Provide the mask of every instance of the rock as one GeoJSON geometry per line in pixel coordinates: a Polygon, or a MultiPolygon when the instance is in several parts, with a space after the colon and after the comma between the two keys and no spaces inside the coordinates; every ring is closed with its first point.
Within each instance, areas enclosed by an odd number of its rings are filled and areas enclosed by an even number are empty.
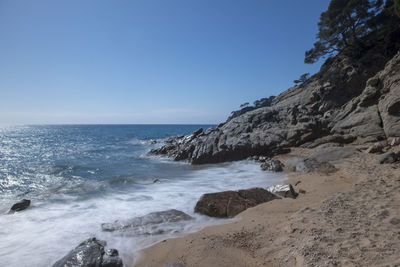
{"type": "Polygon", "coordinates": [[[184,226],[177,224],[180,222],[188,221],[194,218],[185,213],[181,211],[173,209],[164,211],[153,212],[143,216],[133,218],[133,219],[125,221],[116,221],[112,223],[103,223],[101,227],[103,231],[111,232],[116,231],[123,232],[125,236],[126,234],[137,235],[160,234],[165,233],[172,232],[176,231],[179,226],[184,226]]]}
{"type": "Polygon", "coordinates": [[[299,189],[299,193],[304,194],[306,194],[306,191],[303,189],[299,189]]]}
{"type": "Polygon", "coordinates": [[[169,264],[162,266],[165,267],[184,267],[186,266],[180,263],[171,263],[173,264],[169,264]]]}
{"type": "Polygon", "coordinates": [[[27,199],[24,199],[19,202],[15,203],[11,208],[9,212],[11,213],[21,211],[27,209],[30,205],[31,201],[27,199]]]}
{"type": "Polygon", "coordinates": [[[278,198],[277,196],[266,190],[261,188],[254,188],[250,189],[235,191],[227,191],[215,193],[204,194],[197,203],[195,207],[195,211],[202,214],[213,217],[233,217],[248,208],[253,207],[259,204],[273,200],[278,198]]]}
{"type": "Polygon", "coordinates": [[[393,152],[389,152],[382,154],[379,158],[379,163],[381,164],[385,164],[394,163],[398,161],[399,159],[399,155],[397,153],[393,152]]]}
{"type": "Polygon", "coordinates": [[[392,139],[390,143],[391,146],[395,146],[400,145],[400,138],[398,137],[396,137],[392,139]]]}
{"type": "Polygon", "coordinates": [[[276,159],[268,159],[261,165],[261,169],[267,171],[279,172],[283,171],[284,164],[278,160],[276,159]]]}
{"type": "Polygon", "coordinates": [[[117,250],[115,249],[110,249],[106,251],[103,257],[102,267],[122,267],[123,265],[122,260],[119,256],[119,254],[117,250]]]}
{"type": "Polygon", "coordinates": [[[52,267],[123,267],[122,261],[118,255],[118,251],[114,249],[109,250],[105,254],[104,248],[107,242],[99,240],[95,238],[90,238],[78,245],[75,249],[71,251],[64,257],[55,263],[52,267]]]}
{"type": "Polygon", "coordinates": [[[337,168],[336,170],[335,166],[328,162],[324,161],[319,161],[312,158],[306,158],[304,162],[304,168],[302,171],[306,173],[314,172],[318,172],[326,174],[332,173],[337,171],[337,168]]]}
{"type": "Polygon", "coordinates": [[[380,143],[376,143],[370,146],[366,151],[366,153],[382,153],[383,150],[385,146],[381,141],[380,143]]]}
{"type": "Polygon", "coordinates": [[[199,128],[199,129],[192,133],[192,135],[196,137],[197,136],[202,133],[203,133],[203,128],[199,128]]]}
{"type": "Polygon", "coordinates": [[[314,158],[307,158],[293,157],[288,159],[285,163],[286,168],[288,171],[299,172],[307,173],[314,172],[319,172],[327,174],[328,173],[336,172],[338,170],[331,163],[323,161],[322,162],[318,161],[314,158]]]}
{"type": "Polygon", "coordinates": [[[344,159],[351,158],[357,156],[359,152],[355,148],[351,147],[330,147],[326,148],[316,149],[316,150],[312,155],[307,158],[309,160],[314,160],[319,162],[338,163],[342,162],[344,159]]]}
{"type": "Polygon", "coordinates": [[[289,185],[277,185],[269,187],[266,189],[270,192],[280,196],[284,198],[291,198],[295,199],[298,195],[298,193],[296,192],[291,184],[287,184],[289,185]]]}

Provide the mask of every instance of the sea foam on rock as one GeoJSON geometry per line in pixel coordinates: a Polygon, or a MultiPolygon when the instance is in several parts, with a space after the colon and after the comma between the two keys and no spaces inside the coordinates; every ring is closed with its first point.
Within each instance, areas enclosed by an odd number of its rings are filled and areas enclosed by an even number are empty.
{"type": "Polygon", "coordinates": [[[195,219],[187,214],[181,211],[173,209],[169,210],[149,213],[149,214],[131,219],[126,221],[116,221],[112,223],[105,223],[101,226],[103,231],[112,232],[117,231],[122,232],[126,235],[127,234],[136,235],[165,234],[165,233],[177,231],[179,225],[176,223],[183,221],[187,221],[195,219]]]}

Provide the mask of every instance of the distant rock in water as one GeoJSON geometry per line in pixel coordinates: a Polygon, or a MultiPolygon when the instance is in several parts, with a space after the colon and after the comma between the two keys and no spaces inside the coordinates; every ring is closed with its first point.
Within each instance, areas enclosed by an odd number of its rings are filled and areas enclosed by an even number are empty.
{"type": "Polygon", "coordinates": [[[116,249],[111,249],[106,252],[105,253],[104,248],[107,242],[99,240],[95,238],[91,238],[78,245],[75,249],[71,251],[64,257],[55,263],[52,267],[122,267],[123,265],[121,258],[120,258],[116,249]]]}
{"type": "Polygon", "coordinates": [[[210,128],[205,131],[197,131],[188,136],[172,138],[162,147],[153,150],[149,153],[168,156],[176,160],[187,160],[193,164],[215,163],[245,159],[254,156],[272,156],[288,152],[291,147],[299,147],[312,148],[326,144],[339,145],[354,143],[358,144],[373,143],[387,139],[392,140],[400,137],[400,85],[399,81],[400,65],[400,53],[394,56],[394,52],[385,55],[379,47],[366,48],[361,58],[355,59],[351,58],[345,54],[340,54],[333,58],[328,59],[322,66],[319,72],[300,85],[290,88],[272,100],[270,106],[243,110],[216,128],[210,128]]]}
{"type": "Polygon", "coordinates": [[[269,191],[261,188],[253,188],[251,189],[242,190],[236,191],[227,191],[214,193],[204,194],[197,203],[194,211],[208,216],[224,218],[225,217],[233,217],[243,211],[249,208],[257,205],[263,203],[280,198],[269,191]]]}
{"type": "Polygon", "coordinates": [[[9,212],[10,213],[21,211],[27,209],[30,205],[31,201],[27,199],[24,199],[19,202],[15,203],[11,208],[9,212]]]}
{"type": "Polygon", "coordinates": [[[187,214],[181,211],[173,209],[163,211],[150,213],[146,215],[134,218],[123,222],[121,221],[116,221],[112,223],[106,223],[102,224],[102,230],[110,232],[121,231],[125,234],[139,235],[160,234],[176,231],[179,227],[178,222],[193,220],[193,218],[187,214]]]}

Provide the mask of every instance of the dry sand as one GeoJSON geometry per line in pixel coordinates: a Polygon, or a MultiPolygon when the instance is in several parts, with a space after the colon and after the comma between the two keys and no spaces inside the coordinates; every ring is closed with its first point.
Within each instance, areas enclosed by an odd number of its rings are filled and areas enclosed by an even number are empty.
{"type": "MultiPolygon", "coordinates": [[[[378,164],[377,155],[360,153],[360,155],[335,165],[339,171],[330,174],[318,173],[303,174],[297,173],[289,173],[288,183],[302,182],[294,188],[306,190],[306,194],[300,194],[297,199],[289,199],[275,200],[249,209],[239,214],[236,221],[232,223],[208,227],[200,231],[183,237],[166,240],[141,251],[136,257],[135,266],[143,266],[156,267],[175,262],[182,263],[187,267],[218,266],[364,266],[380,266],[400,264],[400,164],[378,164]]],[[[312,150],[296,149],[289,155],[284,155],[283,159],[290,156],[311,154],[312,150]]]]}

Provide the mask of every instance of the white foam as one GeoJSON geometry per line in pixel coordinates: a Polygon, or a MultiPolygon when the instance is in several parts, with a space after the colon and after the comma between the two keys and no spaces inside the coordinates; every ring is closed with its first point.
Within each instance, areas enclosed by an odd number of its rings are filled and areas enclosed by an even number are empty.
{"type": "MultiPolygon", "coordinates": [[[[285,178],[282,174],[278,174],[261,171],[259,165],[253,162],[244,161],[225,164],[202,166],[197,166],[180,177],[164,177],[160,183],[141,185],[139,190],[120,193],[116,192],[93,198],[81,200],[66,198],[62,201],[50,203],[45,201],[32,203],[33,206],[25,211],[10,215],[0,215],[0,262],[5,266],[49,266],[62,257],[82,241],[90,237],[95,236],[108,242],[108,246],[118,248],[127,266],[133,262],[132,253],[152,243],[166,238],[166,236],[140,237],[135,238],[118,235],[101,231],[101,223],[127,219],[147,214],[151,212],[174,208],[186,212],[197,219],[193,222],[188,222],[183,229],[184,233],[195,231],[206,225],[218,223],[222,221],[194,214],[193,209],[195,204],[202,194],[219,191],[243,189],[257,186],[266,187],[279,183],[285,178]]],[[[178,234],[182,234],[182,228],[177,228],[178,234]]],[[[175,165],[179,168],[180,164],[175,165]]]]}

